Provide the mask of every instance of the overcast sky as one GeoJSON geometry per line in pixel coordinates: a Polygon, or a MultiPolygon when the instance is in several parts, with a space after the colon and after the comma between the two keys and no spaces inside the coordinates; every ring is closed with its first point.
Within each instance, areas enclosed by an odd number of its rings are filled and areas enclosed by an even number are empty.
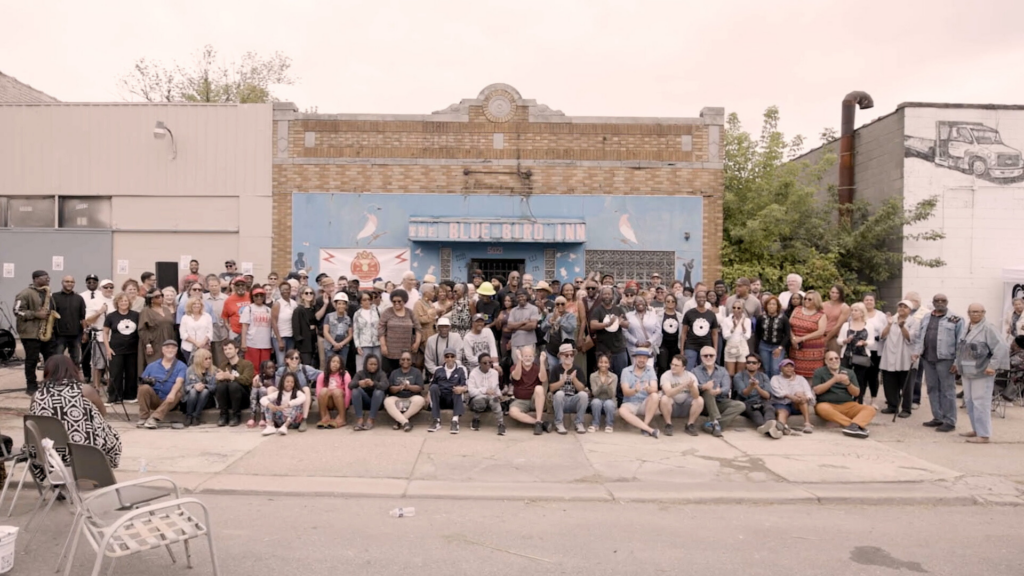
{"type": "Polygon", "coordinates": [[[821,0],[625,0],[376,0],[370,1],[150,0],[77,2],[34,0],[27,2],[0,2],[0,70],[64,101],[121,101],[115,82],[139,57],[182,62],[204,44],[213,44],[229,60],[250,49],[264,54],[279,50],[292,57],[299,84],[280,91],[282,97],[323,112],[428,113],[477,94],[487,83],[510,83],[523,95],[572,115],[696,117],[704,106],[721,106],[738,113],[748,129],[758,129],[763,109],[778,104],[787,136],[802,132],[813,147],[823,126],[839,128],[841,98],[851,90],[865,90],[874,97],[876,108],[857,114],[858,124],[888,113],[903,101],[1024,104],[1024,1],[863,0],[840,2],[821,0]]]}

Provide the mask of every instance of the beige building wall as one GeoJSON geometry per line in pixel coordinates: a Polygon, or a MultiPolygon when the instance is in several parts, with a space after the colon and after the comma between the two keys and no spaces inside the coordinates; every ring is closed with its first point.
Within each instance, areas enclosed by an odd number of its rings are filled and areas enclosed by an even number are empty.
{"type": "Polygon", "coordinates": [[[129,260],[129,274],[113,275],[117,283],[151,269],[156,261],[178,261],[183,254],[200,259],[202,272],[221,272],[226,258],[253,263],[256,278],[264,278],[270,270],[272,139],[272,105],[142,104],[16,104],[0,106],[0,197],[110,197],[110,226],[114,234],[112,262],[116,272],[117,260],[129,260]],[[175,137],[154,138],[156,122],[162,121],[175,137]]]}

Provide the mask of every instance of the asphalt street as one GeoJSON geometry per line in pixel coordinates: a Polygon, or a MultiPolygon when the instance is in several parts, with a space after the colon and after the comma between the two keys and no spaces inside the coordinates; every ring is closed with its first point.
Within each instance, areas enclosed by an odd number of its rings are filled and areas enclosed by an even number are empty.
{"type": "MultiPolygon", "coordinates": [[[[1014,507],[873,507],[804,505],[763,506],[532,502],[457,500],[414,500],[228,496],[200,495],[211,509],[221,574],[368,574],[429,576],[523,574],[649,575],[686,573],[708,575],[871,575],[906,574],[1019,576],[1024,557],[1018,538],[1020,510],[1014,507]],[[387,513],[398,504],[415,507],[415,517],[395,519],[387,513]]],[[[20,535],[14,574],[50,574],[72,517],[65,507],[54,511],[41,526],[26,555],[26,534],[20,535]]],[[[112,574],[137,575],[212,574],[206,542],[194,546],[195,571],[187,571],[178,545],[179,564],[175,567],[162,549],[118,561],[112,574]]],[[[73,574],[89,574],[93,557],[89,549],[79,552],[73,574]]],[[[19,526],[28,516],[24,513],[10,519],[19,526]]]]}

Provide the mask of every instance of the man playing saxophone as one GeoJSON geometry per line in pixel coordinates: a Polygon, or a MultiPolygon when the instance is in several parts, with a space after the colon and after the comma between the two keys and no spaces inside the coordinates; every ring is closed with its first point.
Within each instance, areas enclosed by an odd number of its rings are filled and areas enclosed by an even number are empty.
{"type": "Polygon", "coordinates": [[[34,395],[38,387],[36,368],[42,353],[44,362],[55,353],[56,343],[52,337],[52,321],[51,314],[55,313],[49,285],[50,279],[46,271],[38,270],[32,273],[32,284],[17,295],[14,306],[14,313],[16,317],[17,331],[25,352],[26,394],[34,395]],[[48,325],[50,334],[46,334],[48,325]]]}

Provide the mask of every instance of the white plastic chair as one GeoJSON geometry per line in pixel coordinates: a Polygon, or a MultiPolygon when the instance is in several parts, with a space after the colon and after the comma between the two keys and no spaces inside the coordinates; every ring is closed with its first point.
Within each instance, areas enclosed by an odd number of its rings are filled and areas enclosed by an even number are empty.
{"type": "MultiPolygon", "coordinates": [[[[112,558],[111,571],[117,558],[163,547],[167,550],[173,563],[177,562],[170,545],[183,542],[188,568],[192,568],[189,540],[206,536],[209,545],[214,576],[219,574],[208,508],[196,498],[181,498],[176,486],[174,499],[131,510],[111,520],[110,508],[103,504],[104,496],[108,496],[121,488],[156,482],[172,482],[166,477],[152,477],[125,482],[94,491],[83,499],[64,466],[50,466],[49,473],[55,477],[62,476],[68,493],[79,512],[72,530],[75,534],[64,571],[65,576],[70,574],[79,542],[83,535],[97,554],[91,576],[98,576],[106,557],[112,558]],[[202,509],[202,522],[187,509],[185,505],[194,505],[202,509]]],[[[51,441],[44,439],[42,445],[47,454],[47,462],[60,461],[51,441]]]]}

